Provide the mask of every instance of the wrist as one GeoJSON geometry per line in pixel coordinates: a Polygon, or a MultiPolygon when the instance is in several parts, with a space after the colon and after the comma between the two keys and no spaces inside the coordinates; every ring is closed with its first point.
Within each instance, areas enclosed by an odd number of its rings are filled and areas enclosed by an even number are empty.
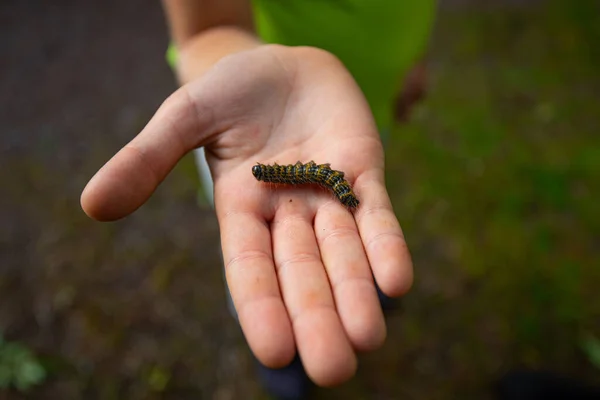
{"type": "Polygon", "coordinates": [[[176,75],[181,85],[199,78],[222,58],[228,55],[258,47],[263,44],[259,38],[253,33],[238,27],[232,26],[221,26],[208,29],[192,37],[182,44],[177,50],[177,59],[175,65],[176,75]]]}

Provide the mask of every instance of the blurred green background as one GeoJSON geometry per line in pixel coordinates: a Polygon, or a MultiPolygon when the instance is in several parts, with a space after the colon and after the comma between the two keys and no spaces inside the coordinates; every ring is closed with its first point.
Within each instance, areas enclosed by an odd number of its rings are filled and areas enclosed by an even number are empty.
{"type": "MultiPolygon", "coordinates": [[[[491,399],[490,386],[506,370],[521,366],[550,370],[600,384],[600,250],[600,147],[600,7],[598,1],[443,1],[431,45],[428,96],[414,111],[410,124],[396,128],[387,150],[388,186],[415,260],[416,286],[389,320],[389,337],[384,349],[362,357],[358,377],[338,389],[318,391],[317,398],[428,399],[491,399]]],[[[100,225],[86,218],[78,205],[80,190],[99,167],[140,129],[176,84],[163,60],[168,38],[158,1],[61,2],[12,1],[0,4],[3,71],[0,81],[0,218],[0,398],[83,398],[114,399],[203,398],[218,399],[265,398],[255,378],[250,353],[226,308],[218,250],[218,225],[210,208],[196,206],[197,180],[192,158],[186,157],[146,206],[124,221],[100,225]]]]}

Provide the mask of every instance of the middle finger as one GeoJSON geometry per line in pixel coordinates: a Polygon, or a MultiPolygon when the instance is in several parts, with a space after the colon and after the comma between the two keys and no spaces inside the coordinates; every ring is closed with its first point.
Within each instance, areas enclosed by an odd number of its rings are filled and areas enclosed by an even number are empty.
{"type": "Polygon", "coordinates": [[[277,210],[272,226],[273,253],[282,295],[291,320],[299,353],[307,373],[317,384],[325,386],[334,385],[347,379],[354,374],[356,367],[356,358],[336,310],[328,278],[321,259],[312,224],[313,212],[302,202],[286,202],[277,210]]]}

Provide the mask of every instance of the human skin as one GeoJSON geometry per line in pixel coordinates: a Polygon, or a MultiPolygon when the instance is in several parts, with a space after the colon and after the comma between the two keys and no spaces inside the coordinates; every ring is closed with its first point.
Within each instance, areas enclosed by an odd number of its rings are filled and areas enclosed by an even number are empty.
{"type": "MultiPolygon", "coordinates": [[[[368,105],[361,91],[342,63],[328,52],[311,47],[290,47],[263,44],[242,24],[238,26],[209,27],[187,37],[172,26],[173,36],[179,39],[181,54],[178,71],[182,86],[165,101],[143,130],[99,170],[83,191],[81,201],[83,209],[90,217],[102,221],[119,219],[133,212],[145,202],[181,158],[198,147],[204,146],[214,182],[215,208],[220,227],[222,248],[227,281],[243,332],[253,353],[266,366],[274,368],[286,366],[298,351],[308,375],[319,386],[333,386],[348,380],[356,372],[356,353],[378,349],[386,338],[386,327],[372,276],[384,292],[393,298],[409,291],[413,277],[411,257],[385,187],[383,147],[368,105]],[[254,180],[251,170],[255,162],[289,164],[299,160],[331,164],[332,168],[344,171],[360,201],[358,209],[352,213],[326,191],[308,187],[273,187],[254,180]]],[[[168,15],[185,8],[187,0],[164,1],[168,15]]]]}

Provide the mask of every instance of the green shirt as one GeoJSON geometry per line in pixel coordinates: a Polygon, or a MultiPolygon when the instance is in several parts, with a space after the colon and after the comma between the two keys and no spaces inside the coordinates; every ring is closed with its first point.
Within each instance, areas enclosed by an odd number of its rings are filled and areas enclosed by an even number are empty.
{"type": "Polygon", "coordinates": [[[436,4],[436,0],[253,0],[258,35],[266,42],[292,46],[307,45],[324,49],[336,55],[345,65],[352,74],[366,96],[380,130],[389,129],[393,122],[393,102],[401,86],[405,75],[423,53],[428,40],[434,17],[436,4]]]}
{"type": "Polygon", "coordinates": [[[424,52],[433,23],[436,5],[436,0],[253,0],[253,4],[257,31],[260,38],[267,43],[276,43],[291,46],[312,46],[324,49],[334,54],[345,64],[365,94],[380,130],[389,129],[393,122],[393,102],[402,84],[404,76],[424,52]]]}

